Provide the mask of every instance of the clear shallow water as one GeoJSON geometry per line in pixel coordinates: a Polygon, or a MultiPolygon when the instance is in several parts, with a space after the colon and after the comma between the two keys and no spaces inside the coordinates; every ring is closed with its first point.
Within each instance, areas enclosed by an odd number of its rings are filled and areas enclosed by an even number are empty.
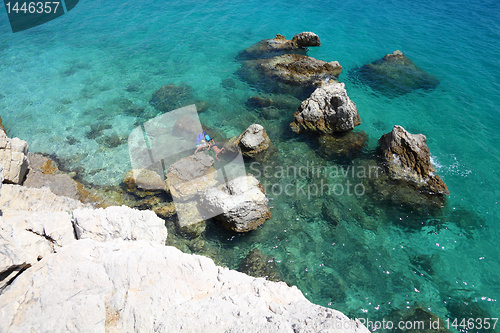
{"type": "MultiPolygon", "coordinates": [[[[133,108],[143,108],[145,113],[155,112],[148,102],[153,92],[163,85],[186,83],[195,89],[197,97],[210,103],[209,109],[199,115],[203,122],[224,132],[228,137],[241,133],[250,123],[259,122],[264,126],[279,149],[279,165],[303,165],[308,160],[329,165],[302,138],[292,135],[288,129],[294,110],[268,121],[244,105],[247,98],[258,93],[235,75],[241,64],[234,58],[240,51],[258,41],[282,33],[288,38],[301,31],[314,31],[321,37],[322,47],[310,49],[309,56],[328,61],[338,60],[345,69],[339,80],[345,82],[349,96],[357,104],[362,120],[360,128],[370,136],[366,156],[371,154],[380,136],[398,123],[413,133],[425,133],[439,175],[444,179],[451,193],[446,210],[438,214],[408,212],[365,196],[308,197],[271,195],[273,218],[253,234],[236,237],[214,231],[208,241],[226,257],[226,264],[236,267],[239,259],[255,246],[278,259],[281,272],[287,280],[296,285],[314,302],[358,316],[384,317],[393,309],[418,302],[443,317],[447,315],[448,298],[472,300],[495,316],[499,315],[500,250],[499,199],[500,83],[500,3],[493,1],[426,1],[417,3],[409,1],[320,1],[307,4],[299,3],[243,1],[209,2],[152,2],[82,1],[68,14],[47,24],[21,33],[12,34],[1,8],[0,34],[0,114],[10,135],[27,140],[31,151],[55,154],[93,184],[118,184],[130,166],[126,143],[112,149],[87,136],[92,124],[109,124],[103,135],[126,137],[135,126],[136,117],[124,111],[133,108]],[[357,82],[347,74],[357,67],[379,58],[399,48],[421,68],[439,79],[441,84],[433,91],[386,97],[357,82]],[[432,262],[432,274],[421,275],[415,256],[432,262]],[[323,205],[338,208],[339,222],[335,227],[330,214],[320,214],[323,205]],[[423,227],[407,228],[404,221],[423,222],[423,227]]],[[[280,179],[283,185],[296,180],[280,179]]]]}

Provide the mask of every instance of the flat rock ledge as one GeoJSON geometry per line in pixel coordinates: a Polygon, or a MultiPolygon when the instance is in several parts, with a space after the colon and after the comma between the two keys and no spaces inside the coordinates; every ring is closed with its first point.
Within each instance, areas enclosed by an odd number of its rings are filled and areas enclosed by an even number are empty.
{"type": "Polygon", "coordinates": [[[302,102],[296,113],[294,115],[295,119],[290,125],[293,131],[299,133],[304,130],[323,133],[340,133],[349,131],[361,123],[356,104],[349,98],[345,89],[345,84],[331,80],[330,82],[316,89],[309,98],[302,102]]]}
{"type": "Polygon", "coordinates": [[[395,125],[392,131],[383,135],[379,141],[381,150],[382,164],[387,170],[391,179],[406,181],[424,193],[435,195],[450,195],[446,185],[439,176],[435,174],[435,169],[432,164],[430,158],[430,152],[426,142],[426,137],[422,134],[411,134],[399,125],[395,125]]]}
{"type": "Polygon", "coordinates": [[[56,253],[35,264],[15,280],[0,297],[0,331],[43,331],[48,328],[56,332],[69,330],[82,331],[151,332],[206,332],[207,328],[212,332],[301,332],[305,331],[352,332],[369,332],[360,322],[351,320],[340,312],[310,303],[296,287],[289,287],[284,283],[267,281],[263,278],[253,278],[242,273],[216,266],[212,260],[201,256],[185,254],[175,248],[158,245],[142,241],[129,242],[121,240],[105,242],[86,239],[69,244],[56,253]]]}

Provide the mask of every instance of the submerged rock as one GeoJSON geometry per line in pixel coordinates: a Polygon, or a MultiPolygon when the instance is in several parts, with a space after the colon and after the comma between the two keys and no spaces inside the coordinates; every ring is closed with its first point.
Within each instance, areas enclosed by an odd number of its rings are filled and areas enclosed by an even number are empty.
{"type": "Polygon", "coordinates": [[[346,132],[351,130],[356,126],[360,124],[360,118],[355,103],[351,101],[346,92],[344,83],[332,81],[316,89],[309,98],[302,102],[297,111],[294,115],[295,119],[291,124],[291,128],[298,134],[303,130],[326,133],[331,133],[346,132]]]}
{"type": "Polygon", "coordinates": [[[381,150],[383,165],[387,170],[390,178],[394,180],[405,181],[415,187],[423,193],[434,195],[450,195],[447,187],[438,175],[435,175],[435,170],[430,161],[430,152],[426,142],[426,137],[422,134],[409,134],[403,127],[396,125],[390,133],[385,134],[380,138],[379,142],[381,150]]]}
{"type": "Polygon", "coordinates": [[[3,167],[3,175],[5,183],[18,184],[22,184],[28,169],[28,161],[27,157],[28,151],[28,146],[27,142],[18,138],[8,138],[5,132],[0,128],[0,163],[3,167]]]}
{"type": "Polygon", "coordinates": [[[239,177],[232,180],[222,187],[209,188],[201,197],[201,204],[209,212],[213,212],[226,228],[238,232],[246,232],[255,229],[271,217],[269,203],[262,185],[253,175],[239,177]]]}
{"type": "Polygon", "coordinates": [[[254,96],[247,99],[246,106],[257,109],[272,107],[281,110],[295,110],[301,104],[301,100],[289,95],[281,94],[262,94],[254,96]]]}
{"type": "Polygon", "coordinates": [[[295,54],[285,54],[285,55],[264,59],[248,60],[243,62],[242,68],[238,72],[242,79],[259,88],[269,92],[280,93],[288,93],[300,97],[306,96],[312,92],[314,88],[331,79],[337,79],[342,71],[342,67],[337,61],[327,62],[303,55],[295,54]]]}
{"type": "Polygon", "coordinates": [[[303,32],[294,36],[291,40],[287,40],[283,35],[277,34],[273,39],[265,39],[249,47],[238,54],[237,58],[240,60],[244,60],[262,58],[267,58],[279,55],[288,54],[299,54],[306,55],[307,52],[306,47],[319,46],[321,45],[319,37],[315,33],[309,32],[303,32]]]}
{"type": "Polygon", "coordinates": [[[366,133],[362,131],[358,132],[350,131],[346,133],[336,134],[323,134],[318,137],[319,153],[326,158],[352,158],[359,154],[363,149],[368,138],[366,133]]]}
{"type": "Polygon", "coordinates": [[[239,271],[254,277],[262,277],[267,280],[274,281],[281,281],[276,263],[272,257],[264,254],[259,249],[255,248],[249,252],[245,258],[241,260],[239,267],[239,271]]]}
{"type": "Polygon", "coordinates": [[[369,85],[372,89],[380,91],[388,95],[402,95],[418,89],[427,90],[431,90],[435,89],[439,82],[434,76],[420,69],[400,51],[396,50],[392,54],[388,54],[381,59],[365,65],[354,71],[354,75],[363,83],[369,85]]]}
{"type": "Polygon", "coordinates": [[[395,311],[391,314],[391,318],[394,323],[411,323],[412,327],[408,329],[405,329],[405,332],[412,333],[451,333],[451,331],[446,328],[447,326],[445,322],[435,314],[421,306],[415,305],[410,308],[403,309],[395,311]]]}
{"type": "Polygon", "coordinates": [[[301,100],[290,95],[280,94],[260,94],[260,95],[249,97],[245,103],[247,107],[254,109],[262,115],[266,119],[278,119],[282,118],[286,115],[290,114],[292,110],[296,110],[299,105],[301,104],[301,100]]]}
{"type": "Polygon", "coordinates": [[[152,94],[152,96],[149,102],[154,108],[162,112],[167,112],[182,107],[196,103],[197,111],[200,112],[204,111],[208,106],[206,103],[195,98],[195,92],[193,88],[186,84],[177,85],[173,84],[169,84],[163,86],[152,94]]]}

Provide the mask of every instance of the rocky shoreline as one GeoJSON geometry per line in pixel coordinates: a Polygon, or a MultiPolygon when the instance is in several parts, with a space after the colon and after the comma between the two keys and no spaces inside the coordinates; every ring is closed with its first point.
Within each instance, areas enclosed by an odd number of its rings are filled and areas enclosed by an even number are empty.
{"type": "MultiPolygon", "coordinates": [[[[200,332],[209,328],[215,332],[239,331],[252,332],[272,331],[281,332],[302,331],[369,332],[359,321],[350,319],[340,312],[310,303],[296,287],[289,287],[283,282],[274,282],[217,266],[208,257],[186,254],[173,247],[164,245],[167,238],[166,222],[151,211],[140,211],[124,206],[95,209],[90,203],[52,193],[50,186],[38,188],[22,186],[24,175],[6,179],[0,172],[0,326],[1,331],[68,331],[179,331],[200,332]],[[19,179],[19,184],[11,183],[19,179]]],[[[23,161],[28,153],[26,145],[21,154],[14,154],[23,161]]],[[[10,147],[1,147],[4,156],[10,147]]],[[[46,170],[49,164],[39,170],[46,170]]]]}

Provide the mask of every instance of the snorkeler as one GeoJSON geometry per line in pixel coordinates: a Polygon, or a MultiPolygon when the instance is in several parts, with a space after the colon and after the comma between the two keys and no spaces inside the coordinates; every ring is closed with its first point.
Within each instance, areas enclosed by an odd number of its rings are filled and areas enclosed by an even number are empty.
{"type": "Polygon", "coordinates": [[[215,157],[219,162],[220,160],[218,156],[219,154],[223,154],[225,151],[225,147],[219,148],[211,137],[207,134],[204,133],[206,132],[201,132],[197,137],[197,143],[198,143],[196,147],[195,154],[199,151],[208,148],[208,150],[212,149],[215,153],[215,157]]]}

